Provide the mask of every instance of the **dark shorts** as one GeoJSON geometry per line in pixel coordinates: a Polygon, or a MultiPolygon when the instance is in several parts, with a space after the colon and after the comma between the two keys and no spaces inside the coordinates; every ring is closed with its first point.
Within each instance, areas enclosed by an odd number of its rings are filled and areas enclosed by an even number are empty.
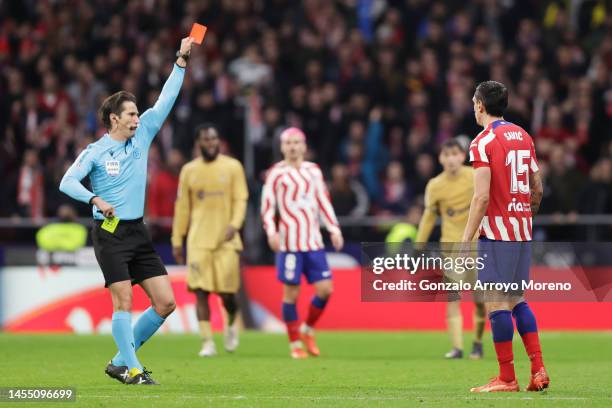
{"type": "Polygon", "coordinates": [[[300,285],[301,277],[303,273],[310,284],[323,280],[332,278],[331,271],[326,260],[325,251],[321,249],[322,250],[303,252],[280,252],[277,256],[276,262],[277,272],[277,277],[282,283],[290,285],[300,285]]]}
{"type": "Polygon", "coordinates": [[[531,241],[525,241],[521,242],[513,241],[496,241],[481,237],[478,242],[478,257],[484,257],[484,267],[478,272],[478,280],[483,283],[495,283],[510,284],[515,283],[520,288],[509,293],[512,295],[522,295],[523,291],[521,288],[523,280],[529,282],[529,274],[531,259],[531,241]]]}
{"type": "Polygon", "coordinates": [[[104,276],[106,287],[115,282],[130,280],[133,286],[149,278],[162,275],[167,275],[166,269],[154,248],[148,231],[141,219],[132,221],[121,221],[113,234],[101,228],[101,221],[95,221],[92,231],[92,236],[96,258],[104,276]]]}

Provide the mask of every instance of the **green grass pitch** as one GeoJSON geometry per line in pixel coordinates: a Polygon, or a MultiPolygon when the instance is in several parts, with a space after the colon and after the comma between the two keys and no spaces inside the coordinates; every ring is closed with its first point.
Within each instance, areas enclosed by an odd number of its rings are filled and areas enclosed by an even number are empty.
{"type": "MultiPolygon", "coordinates": [[[[139,358],[162,385],[157,387],[127,386],[108,378],[103,372],[106,363],[114,353],[114,343],[110,336],[44,335],[18,335],[0,334],[0,386],[77,387],[77,402],[66,406],[106,407],[161,406],[235,406],[278,407],[319,406],[514,407],[532,406],[555,407],[600,407],[612,405],[612,332],[546,332],[541,335],[545,362],[551,376],[551,388],[545,393],[471,394],[469,388],[483,383],[496,373],[497,367],[489,333],[485,341],[485,359],[481,361],[446,361],[440,357],[448,348],[447,334],[439,332],[319,332],[318,337],[323,356],[298,362],[289,359],[286,336],[248,332],[242,334],[240,348],[232,355],[223,352],[221,337],[216,338],[219,356],[207,359],[196,357],[200,342],[196,336],[161,335],[155,337],[139,351],[139,358]]],[[[520,339],[515,338],[515,362],[521,388],[527,384],[529,367],[520,339]]],[[[46,407],[57,404],[38,403],[46,407]]]]}

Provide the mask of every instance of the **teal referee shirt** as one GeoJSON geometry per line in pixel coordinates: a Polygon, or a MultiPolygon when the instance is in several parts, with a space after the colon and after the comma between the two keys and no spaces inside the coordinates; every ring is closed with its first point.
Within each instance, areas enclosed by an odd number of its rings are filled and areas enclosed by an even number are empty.
{"type": "MultiPolygon", "coordinates": [[[[143,217],[147,176],[148,152],[152,141],[167,117],[178,95],[182,85],[185,69],[175,64],[172,72],[167,80],[155,105],[140,116],[140,123],[133,137],[123,142],[112,139],[107,133],[97,141],[88,145],[68,170],[61,181],[59,189],[74,199],[87,203],[95,196],[100,197],[115,208],[115,215],[121,220],[133,220],[143,217]],[[93,192],[85,188],[80,181],[89,176],[93,192]]],[[[104,220],[104,216],[99,212],[95,204],[92,209],[94,219],[104,220]]]]}

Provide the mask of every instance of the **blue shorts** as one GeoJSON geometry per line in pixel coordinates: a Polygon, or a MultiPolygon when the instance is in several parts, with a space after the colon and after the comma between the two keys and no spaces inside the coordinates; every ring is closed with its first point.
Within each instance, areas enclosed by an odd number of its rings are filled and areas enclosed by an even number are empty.
{"type": "Polygon", "coordinates": [[[301,277],[303,273],[310,284],[323,280],[333,278],[325,256],[325,252],[322,248],[321,250],[304,252],[280,252],[277,256],[276,260],[277,276],[278,280],[285,284],[292,285],[300,285],[301,277]]]}
{"type": "Polygon", "coordinates": [[[478,280],[483,283],[517,283],[520,287],[523,280],[528,282],[531,258],[531,241],[501,241],[491,240],[484,237],[480,237],[478,243],[478,257],[484,257],[484,267],[478,271],[478,280]]]}

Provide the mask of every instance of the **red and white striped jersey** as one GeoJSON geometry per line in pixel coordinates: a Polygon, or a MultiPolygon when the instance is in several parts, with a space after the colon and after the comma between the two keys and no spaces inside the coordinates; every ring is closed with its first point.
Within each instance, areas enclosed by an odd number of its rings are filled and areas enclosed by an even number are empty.
{"type": "Polygon", "coordinates": [[[539,170],[532,138],[525,130],[518,126],[504,120],[497,120],[488,125],[472,142],[469,151],[470,160],[474,168],[485,166],[490,167],[491,177],[488,208],[480,226],[480,235],[493,240],[514,241],[530,241],[532,237],[532,214],[530,206],[530,193],[529,176],[539,170]]]}
{"type": "Polygon", "coordinates": [[[262,193],[261,214],[265,231],[269,235],[277,232],[275,217],[277,207],[279,212],[278,229],[280,244],[280,250],[284,252],[302,252],[318,250],[324,248],[319,221],[320,217],[330,233],[339,231],[338,223],[321,170],[317,164],[305,161],[297,168],[282,161],[269,168],[262,193]]]}

